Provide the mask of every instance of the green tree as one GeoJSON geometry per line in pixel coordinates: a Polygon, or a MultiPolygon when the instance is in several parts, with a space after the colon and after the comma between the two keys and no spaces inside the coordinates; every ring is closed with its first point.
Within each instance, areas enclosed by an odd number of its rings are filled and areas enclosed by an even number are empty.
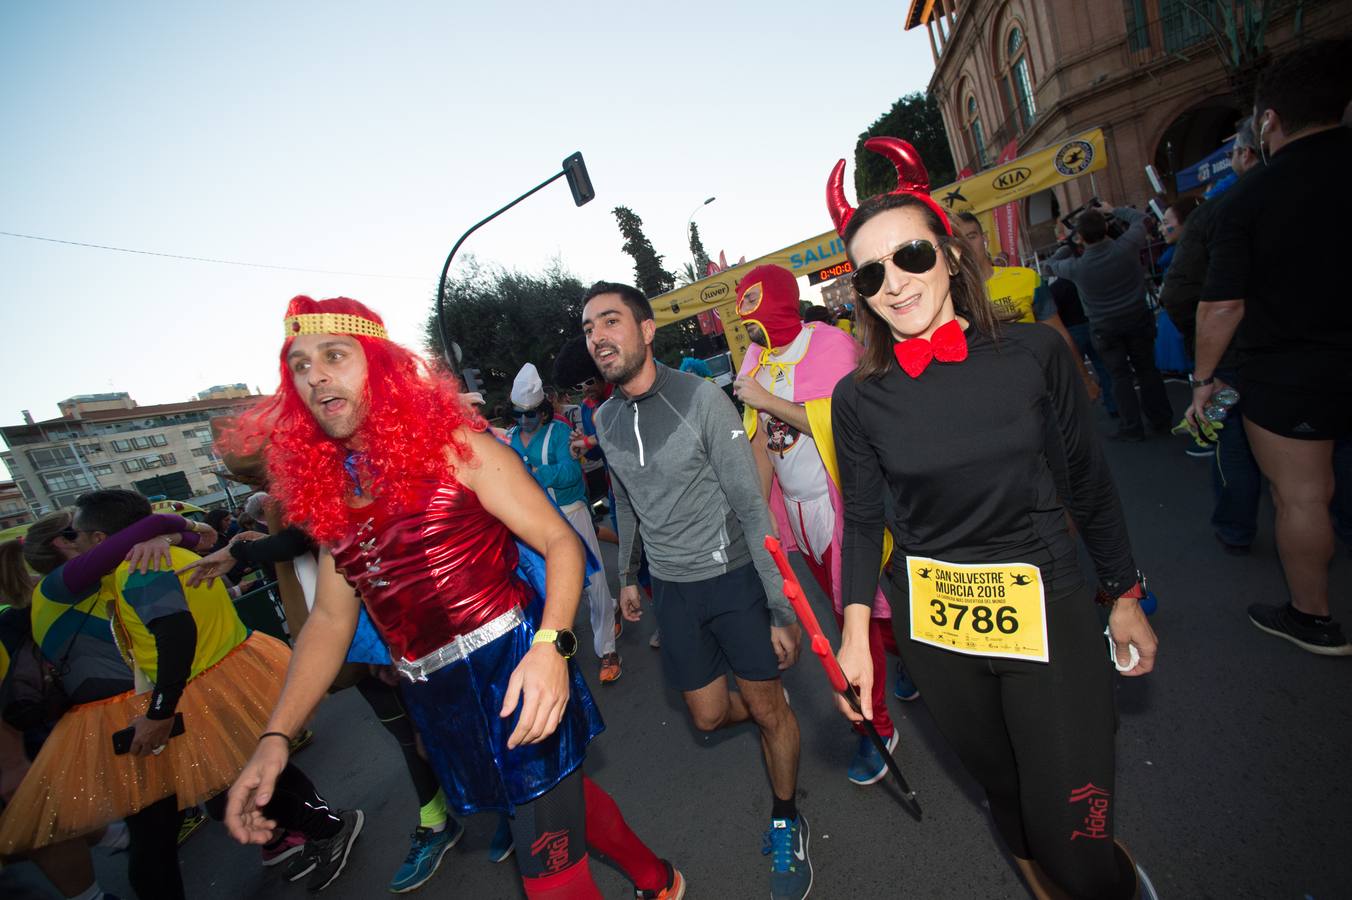
{"type": "Polygon", "coordinates": [[[916,148],[929,174],[931,189],[946,185],[956,179],[956,172],[938,103],[932,96],[919,92],[902,96],[888,112],[875,121],[859,138],[855,153],[855,187],[859,200],[893,190],[896,186],[896,169],[886,158],[864,148],[864,142],[873,136],[890,136],[905,139],[916,148]]]}
{"type": "MultiPolygon", "coordinates": [[[[653,300],[675,289],[677,277],[661,267],[662,259],[644,233],[640,217],[628,208],[620,206],[612,210],[625,240],[622,249],[635,260],[635,285],[648,299],[653,300]]],[[[678,366],[682,357],[698,355],[701,349],[710,345],[710,339],[700,334],[695,318],[687,318],[658,329],[653,344],[654,354],[657,359],[673,367],[678,366]]]]}
{"type": "Polygon", "coordinates": [[[710,259],[702,243],[699,233],[697,224],[692,221],[689,227],[689,248],[694,261],[695,281],[704,278],[707,272],[710,259]]]}
{"type": "MultiPolygon", "coordinates": [[[[478,368],[483,377],[489,407],[506,400],[514,374],[527,362],[535,363],[547,385],[550,381],[554,358],[564,342],[581,332],[581,300],[586,288],[556,260],[539,275],[482,264],[470,256],[458,267],[458,274],[447,278],[445,308],[447,324],[452,340],[461,346],[464,367],[478,368]]],[[[443,344],[434,307],[425,324],[425,346],[431,358],[443,359],[443,344]]]]}
{"type": "Polygon", "coordinates": [[[625,240],[621,249],[635,260],[635,286],[649,299],[671,291],[675,285],[675,276],[661,267],[662,259],[644,233],[641,218],[628,207],[619,206],[613,209],[620,231],[625,240]]]}

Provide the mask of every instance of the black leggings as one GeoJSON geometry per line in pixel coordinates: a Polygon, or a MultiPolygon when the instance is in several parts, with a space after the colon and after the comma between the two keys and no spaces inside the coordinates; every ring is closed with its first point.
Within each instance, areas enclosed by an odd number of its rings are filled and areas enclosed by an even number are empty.
{"type": "Polygon", "coordinates": [[[511,823],[511,829],[515,843],[515,853],[522,878],[529,879],[555,875],[583,859],[587,852],[583,775],[580,767],[554,787],[530,803],[516,807],[511,823]]]}
{"type": "Polygon", "coordinates": [[[902,660],[939,727],[973,777],[985,788],[996,825],[1015,857],[1036,860],[1059,887],[1076,897],[1111,898],[1129,896],[1133,877],[1120,875],[1113,847],[1116,715],[1113,696],[1113,667],[1092,598],[1082,593],[1046,601],[1050,663],[1027,662],[965,655],[909,640],[909,603],[895,604],[894,628],[902,660]]]}
{"type": "Polygon", "coordinates": [[[405,710],[396,687],[391,686],[374,676],[369,676],[357,682],[356,688],[369,705],[381,723],[398,742],[420,806],[425,806],[435,798],[440,786],[431,767],[418,753],[415,729],[405,710]]]}
{"type": "MultiPolygon", "coordinates": [[[[276,822],[279,828],[302,833],[307,841],[324,840],[335,836],[342,829],[342,821],[335,810],[319,794],[306,775],[293,764],[289,763],[277,778],[272,798],[262,810],[266,817],[276,822]]],[[[204,803],[208,816],[218,821],[223,818],[228,795],[224,792],[204,803]]]]}
{"type": "Polygon", "coordinates": [[[140,900],[183,900],[185,893],[179,866],[177,841],[183,817],[177,806],[177,798],[171,795],[125,818],[129,836],[128,857],[128,877],[133,889],[140,900]]]}

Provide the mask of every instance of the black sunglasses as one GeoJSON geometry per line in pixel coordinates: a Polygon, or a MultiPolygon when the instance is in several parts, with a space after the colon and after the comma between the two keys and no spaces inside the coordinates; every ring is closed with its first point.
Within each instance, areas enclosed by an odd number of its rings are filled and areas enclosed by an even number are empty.
{"type": "MultiPolygon", "coordinates": [[[[939,256],[934,244],[924,239],[918,239],[902,245],[891,256],[893,263],[902,270],[914,274],[922,274],[933,269],[939,256]]],[[[862,297],[869,297],[877,293],[882,287],[886,277],[886,273],[883,261],[879,260],[865,265],[854,271],[851,277],[854,288],[862,297]]]]}
{"type": "Polygon", "coordinates": [[[526,411],[514,408],[510,412],[514,419],[522,419],[540,416],[539,410],[534,410],[526,411]]]}

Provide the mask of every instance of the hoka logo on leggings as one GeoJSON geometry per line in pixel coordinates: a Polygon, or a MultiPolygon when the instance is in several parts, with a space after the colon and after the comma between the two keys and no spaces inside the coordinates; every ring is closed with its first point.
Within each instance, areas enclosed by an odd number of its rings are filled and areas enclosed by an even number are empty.
{"type": "Polygon", "coordinates": [[[1109,837],[1108,820],[1110,801],[1110,792],[1090,783],[1071,791],[1068,802],[1072,805],[1086,803],[1086,813],[1079,827],[1072,831],[1071,840],[1081,838],[1102,840],[1109,837]]]}
{"type": "Polygon", "coordinates": [[[560,871],[568,866],[569,856],[569,833],[565,830],[543,832],[532,844],[531,849],[532,856],[539,856],[544,853],[542,865],[546,872],[552,873],[560,871]]]}

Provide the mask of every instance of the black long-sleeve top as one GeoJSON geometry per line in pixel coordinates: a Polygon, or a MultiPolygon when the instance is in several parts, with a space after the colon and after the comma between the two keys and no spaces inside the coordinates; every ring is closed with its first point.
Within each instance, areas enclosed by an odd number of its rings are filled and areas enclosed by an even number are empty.
{"type": "MultiPolygon", "coordinates": [[[[845,508],[842,556],[843,602],[871,605],[881,560],[885,494],[890,494],[896,560],[912,554],[957,563],[1030,563],[1039,566],[1049,600],[1083,589],[1075,545],[1064,516],[1069,510],[1092,556],[1101,585],[1115,597],[1135,584],[1136,574],[1122,509],[1092,423],[1090,403],[1065,342],[1044,324],[1005,325],[997,343],[968,328],[969,357],[961,363],[933,363],[915,380],[895,366],[880,377],[862,381],[847,376],[833,393],[833,428],[845,508]]],[[[906,566],[893,566],[893,581],[903,593],[907,590],[906,566]]]]}
{"type": "Polygon", "coordinates": [[[292,525],[284,528],[276,534],[253,541],[236,541],[230,545],[230,552],[233,557],[243,563],[259,565],[269,565],[281,562],[287,562],[314,548],[314,544],[306,533],[298,527],[292,525]]]}

